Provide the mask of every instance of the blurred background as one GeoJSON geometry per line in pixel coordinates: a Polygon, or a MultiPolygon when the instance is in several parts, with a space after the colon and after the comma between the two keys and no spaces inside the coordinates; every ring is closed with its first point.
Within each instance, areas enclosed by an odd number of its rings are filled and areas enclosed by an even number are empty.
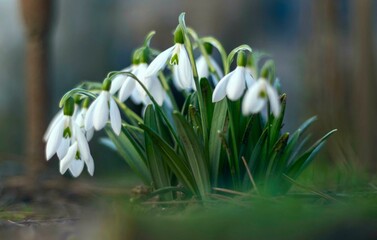
{"type": "MultiPolygon", "coordinates": [[[[39,165],[37,169],[53,168],[58,176],[57,161],[47,164],[43,157],[43,145],[40,138],[49,121],[58,110],[58,101],[65,92],[84,80],[101,81],[109,71],[121,69],[130,64],[130,56],[133,49],[141,45],[144,37],[151,30],[157,30],[151,46],[163,50],[172,44],[172,31],[176,26],[179,13],[185,11],[187,24],[197,30],[200,35],[212,35],[221,41],[228,52],[240,44],[249,44],[253,49],[270,53],[276,62],[277,73],[288,98],[286,129],[290,131],[299,126],[302,121],[313,115],[318,115],[319,119],[315,126],[314,135],[318,136],[336,127],[340,130],[330,142],[318,162],[331,166],[336,165],[348,170],[355,166],[373,172],[376,168],[377,118],[376,33],[376,2],[372,0],[340,0],[336,1],[322,0],[311,1],[283,0],[252,1],[248,0],[211,0],[206,1],[192,0],[175,1],[169,0],[96,0],[86,1],[60,0],[50,1],[46,0],[18,1],[0,0],[0,177],[22,172],[22,162],[28,169],[32,165],[39,165]]],[[[96,161],[96,176],[117,172],[123,173],[128,167],[104,147],[99,146],[93,150],[96,161]]]]}

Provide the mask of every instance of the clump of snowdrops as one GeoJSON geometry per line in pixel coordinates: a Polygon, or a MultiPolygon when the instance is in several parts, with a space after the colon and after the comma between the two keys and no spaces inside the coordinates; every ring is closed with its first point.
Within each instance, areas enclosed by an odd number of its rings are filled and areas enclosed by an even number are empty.
{"type": "Polygon", "coordinates": [[[199,37],[194,30],[185,26],[184,13],[179,16],[179,23],[174,33],[173,46],[161,52],[151,47],[151,42],[154,32],[148,34],[142,46],[134,51],[132,58],[132,65],[120,71],[110,72],[101,83],[86,82],[66,93],[62,98],[60,104],[61,110],[52,121],[45,135],[47,160],[56,154],[60,161],[60,171],[62,175],[68,170],[74,178],[81,174],[85,166],[90,175],[94,175],[94,161],[88,144],[95,131],[105,130],[109,139],[103,142],[114,148],[143,182],[147,186],[151,188],[154,195],[159,195],[162,199],[169,200],[184,196],[205,199],[217,188],[248,192],[252,191],[263,194],[283,194],[288,191],[292,183],[312,161],[327,139],[335,130],[328,133],[308,148],[307,143],[309,138],[303,134],[315,120],[315,116],[304,122],[294,133],[282,132],[286,101],[286,95],[281,92],[280,84],[275,75],[274,62],[267,56],[255,52],[246,44],[233,49],[228,55],[219,41],[212,37],[199,37]],[[142,111],[137,113],[127,106],[128,100],[143,106],[142,111]],[[220,56],[221,61],[216,62],[215,53],[220,56]]]}

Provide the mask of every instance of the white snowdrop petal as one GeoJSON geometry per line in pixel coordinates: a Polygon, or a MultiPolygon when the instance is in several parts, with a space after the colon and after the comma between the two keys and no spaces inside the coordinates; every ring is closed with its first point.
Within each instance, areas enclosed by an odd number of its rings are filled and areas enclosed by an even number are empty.
{"type": "Polygon", "coordinates": [[[143,101],[142,95],[141,97],[139,93],[135,88],[133,92],[132,90],[132,93],[130,97],[133,102],[138,105],[142,103],[143,101]]]}
{"type": "Polygon", "coordinates": [[[129,77],[127,77],[127,78],[124,82],[120,89],[119,94],[118,96],[120,101],[123,102],[128,99],[132,92],[135,88],[135,80],[133,78],[129,77]]]}
{"type": "Polygon", "coordinates": [[[126,79],[127,77],[127,75],[123,74],[118,74],[112,81],[111,86],[109,92],[113,95],[119,90],[126,79]]]}
{"type": "MultiPolygon", "coordinates": [[[[145,75],[146,70],[148,66],[146,63],[141,63],[139,66],[138,71],[136,76],[146,88],[146,84],[147,79],[149,79],[157,75],[155,75],[151,77],[146,78],[145,75]]],[[[136,88],[139,93],[140,96],[145,97],[146,93],[143,87],[138,83],[136,83],[136,88]]]]}
{"type": "Polygon", "coordinates": [[[263,89],[264,87],[264,83],[260,81],[257,81],[257,83],[253,85],[250,89],[248,89],[244,97],[242,105],[242,111],[244,115],[247,115],[251,113],[256,113],[260,111],[261,111],[265,104],[266,100],[267,99],[261,98],[260,97],[260,93],[263,89]]]}
{"type": "Polygon", "coordinates": [[[64,158],[65,154],[66,155],[70,145],[71,141],[71,139],[69,138],[63,138],[61,141],[60,145],[57,151],[57,155],[60,160],[64,158]]]}
{"type": "Polygon", "coordinates": [[[93,138],[94,133],[94,129],[92,128],[86,131],[86,138],[88,142],[93,138]]]}
{"type": "Polygon", "coordinates": [[[87,111],[87,109],[86,108],[82,108],[77,116],[75,120],[76,124],[81,128],[84,128],[85,124],[85,118],[87,111]]]}
{"type": "Polygon", "coordinates": [[[196,59],[197,72],[198,72],[199,79],[202,78],[208,78],[209,74],[208,66],[204,56],[202,54],[200,57],[196,59]]]}
{"type": "Polygon", "coordinates": [[[179,90],[183,90],[184,88],[181,82],[181,80],[179,74],[178,66],[177,65],[173,65],[173,70],[172,68],[173,76],[173,82],[175,87],[179,90]]]}
{"type": "Polygon", "coordinates": [[[226,94],[230,100],[235,101],[239,99],[243,95],[245,88],[245,77],[244,73],[245,69],[242,67],[237,67],[235,70],[233,75],[231,79],[230,79],[226,89],[226,94]]]}
{"type": "Polygon", "coordinates": [[[226,95],[226,91],[230,77],[231,79],[235,71],[233,71],[231,72],[222,78],[216,86],[214,90],[212,98],[212,102],[217,102],[223,99],[226,95]]]}
{"type": "Polygon", "coordinates": [[[63,110],[60,110],[53,118],[48,126],[48,127],[43,137],[44,142],[48,142],[47,141],[50,135],[52,130],[63,116],[63,110]]]}
{"type": "Polygon", "coordinates": [[[112,97],[110,99],[110,116],[111,126],[114,132],[118,135],[120,134],[121,128],[121,119],[120,112],[116,103],[112,97]]]}
{"type": "Polygon", "coordinates": [[[73,159],[70,164],[69,167],[69,169],[73,177],[77,178],[82,172],[84,167],[84,161],[83,161],[80,159],[73,159]]]}
{"type": "Polygon", "coordinates": [[[90,105],[86,114],[84,123],[86,131],[93,128],[93,121],[94,113],[96,106],[98,102],[98,96],[97,99],[90,105]]]}
{"type": "Polygon", "coordinates": [[[48,160],[55,154],[59,147],[62,139],[63,137],[64,128],[65,118],[61,118],[51,131],[50,135],[47,141],[46,150],[46,160],[48,160]]]}
{"type": "Polygon", "coordinates": [[[166,95],[165,91],[162,86],[160,82],[157,78],[155,78],[149,89],[150,92],[153,97],[159,106],[162,106],[164,100],[166,95]]]}
{"type": "Polygon", "coordinates": [[[246,70],[245,73],[245,80],[248,88],[249,88],[256,82],[255,80],[252,76],[248,70],[246,70]]]}
{"type": "Polygon", "coordinates": [[[188,89],[192,88],[193,78],[193,74],[190,61],[184,45],[180,46],[179,58],[178,69],[179,79],[184,89],[188,89]]]}
{"type": "Polygon", "coordinates": [[[155,75],[165,66],[168,59],[171,55],[172,51],[174,50],[175,46],[172,46],[159,54],[150,64],[146,70],[144,76],[146,77],[150,77],[155,75]]]}
{"type": "Polygon", "coordinates": [[[93,115],[93,125],[94,127],[97,131],[102,129],[106,124],[108,120],[109,116],[109,108],[108,104],[109,94],[107,91],[102,91],[99,97],[98,96],[98,101],[95,107],[93,115]]]}
{"type": "Polygon", "coordinates": [[[81,130],[77,125],[75,125],[72,127],[76,130],[74,130],[75,135],[74,135],[77,140],[78,146],[78,150],[79,148],[80,154],[82,159],[87,159],[90,155],[90,151],[89,146],[87,140],[85,136],[81,130]]]}
{"type": "Polygon", "coordinates": [[[76,102],[74,105],[74,111],[72,116],[70,117],[74,120],[76,120],[76,119],[80,111],[80,107],[76,102]]]}
{"type": "Polygon", "coordinates": [[[69,148],[67,153],[64,158],[60,161],[60,173],[63,174],[66,172],[70,165],[71,161],[73,161],[75,159],[78,147],[78,146],[77,142],[73,142],[75,143],[70,147],[69,148]]]}
{"type": "Polygon", "coordinates": [[[210,56],[209,56],[211,64],[212,64],[215,70],[221,79],[223,76],[223,72],[221,68],[217,62],[210,56]]]}
{"type": "Polygon", "coordinates": [[[281,110],[281,106],[279,97],[277,91],[271,86],[267,82],[266,87],[267,93],[270,103],[271,109],[273,113],[274,116],[277,117],[280,115],[281,110]]]}
{"type": "Polygon", "coordinates": [[[88,173],[92,176],[94,175],[94,171],[95,167],[93,158],[92,157],[91,155],[89,158],[85,160],[85,161],[87,168],[88,173]]]}

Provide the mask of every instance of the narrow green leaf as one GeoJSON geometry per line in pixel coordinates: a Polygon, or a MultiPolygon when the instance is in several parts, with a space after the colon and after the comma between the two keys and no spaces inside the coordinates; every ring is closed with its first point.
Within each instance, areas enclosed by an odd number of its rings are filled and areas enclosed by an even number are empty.
{"type": "Polygon", "coordinates": [[[212,102],[212,88],[207,78],[201,78],[200,81],[200,86],[202,90],[203,102],[204,103],[203,105],[202,112],[203,110],[205,114],[201,115],[206,118],[203,126],[207,132],[209,131],[208,126],[209,128],[209,123],[213,122],[212,121],[214,106],[214,105],[212,102]]]}
{"type": "Polygon", "coordinates": [[[195,195],[198,195],[197,187],[192,174],[189,167],[181,156],[177,154],[173,148],[167,143],[154,131],[145,125],[141,123],[141,128],[150,136],[154,143],[159,149],[163,159],[181,183],[195,195]]]}
{"type": "Polygon", "coordinates": [[[291,165],[288,167],[287,174],[290,177],[294,179],[303,171],[315,156],[323,146],[326,141],[331,135],[337,131],[336,128],[328,133],[320,139],[311,147],[304,153],[299,157],[293,161],[291,165]]]}
{"type": "Polygon", "coordinates": [[[193,129],[185,119],[179,112],[174,112],[174,118],[180,138],[184,147],[184,153],[185,151],[187,161],[189,162],[190,168],[197,184],[200,195],[204,200],[211,189],[208,172],[208,163],[205,158],[204,149],[200,142],[197,138],[198,138],[193,129]]]}
{"type": "Polygon", "coordinates": [[[209,137],[209,160],[211,172],[211,179],[214,186],[217,186],[218,178],[221,156],[221,147],[222,143],[218,131],[223,132],[227,114],[227,102],[225,99],[216,103],[214,108],[212,121],[210,126],[211,126],[209,137]]]}
{"type": "Polygon", "coordinates": [[[122,127],[122,131],[118,137],[109,127],[106,127],[105,130],[108,136],[112,141],[116,147],[117,151],[130,167],[143,181],[149,187],[152,182],[151,176],[147,166],[143,157],[140,153],[144,150],[140,149],[135,149],[139,147],[133,143],[125,134],[126,130],[122,127]]]}
{"type": "MultiPolygon", "coordinates": [[[[171,186],[170,181],[170,176],[164,162],[163,162],[161,154],[159,148],[155,147],[153,140],[146,132],[144,132],[145,144],[147,159],[149,166],[150,171],[153,182],[153,188],[158,189],[171,186]]],[[[154,131],[158,132],[158,124],[156,116],[152,105],[148,105],[145,111],[144,120],[144,124],[154,131]]],[[[162,195],[164,198],[164,200],[172,200],[173,196],[171,192],[168,194],[162,195]]]]}

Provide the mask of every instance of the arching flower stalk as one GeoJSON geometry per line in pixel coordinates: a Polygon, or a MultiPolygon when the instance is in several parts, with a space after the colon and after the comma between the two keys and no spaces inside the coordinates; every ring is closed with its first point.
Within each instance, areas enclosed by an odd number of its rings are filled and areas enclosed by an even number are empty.
{"type": "Polygon", "coordinates": [[[223,78],[223,72],[221,68],[211,55],[213,50],[213,46],[212,45],[208,43],[204,43],[204,50],[206,51],[208,58],[207,62],[206,56],[202,55],[196,59],[196,62],[199,79],[201,78],[205,78],[209,79],[211,77],[214,84],[215,86],[217,83],[219,79],[223,78]],[[209,63],[213,66],[215,73],[211,72],[210,69],[210,65],[209,67],[208,61],[209,61],[209,63]]]}

